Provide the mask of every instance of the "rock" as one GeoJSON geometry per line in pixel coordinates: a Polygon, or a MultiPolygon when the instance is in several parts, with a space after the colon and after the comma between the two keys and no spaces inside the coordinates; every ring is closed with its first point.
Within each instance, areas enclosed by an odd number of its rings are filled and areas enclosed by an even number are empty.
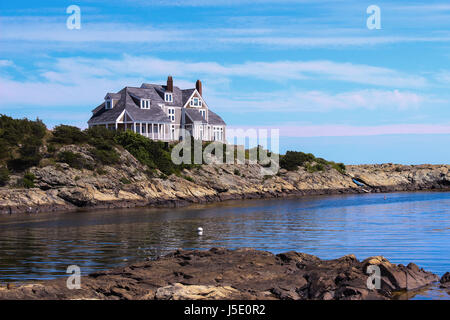
{"type": "Polygon", "coordinates": [[[450,289],[450,272],[446,272],[441,278],[440,281],[440,287],[444,289],[450,289]]]}
{"type": "Polygon", "coordinates": [[[208,251],[189,250],[178,250],[156,260],[140,262],[124,267],[98,272],[81,277],[81,290],[67,290],[65,279],[45,281],[38,285],[21,286],[10,290],[0,290],[0,299],[174,299],[253,299],[326,300],[335,299],[339,300],[392,299],[396,291],[412,290],[436,281],[438,277],[412,264],[405,266],[392,264],[382,257],[371,257],[361,262],[351,255],[332,260],[322,260],[317,257],[303,253],[289,252],[276,255],[268,252],[249,249],[229,250],[221,248],[214,248],[208,251]],[[382,275],[382,288],[370,290],[367,286],[368,275],[366,271],[369,264],[376,264],[380,267],[382,275]]]}
{"type": "Polygon", "coordinates": [[[159,288],[156,292],[155,297],[156,300],[223,300],[238,299],[242,296],[239,291],[229,286],[222,287],[218,286],[190,285],[185,285],[178,283],[174,283],[176,284],[159,288]]]}
{"type": "Polygon", "coordinates": [[[380,267],[381,275],[381,288],[391,292],[405,290],[416,290],[440,279],[437,275],[425,271],[413,263],[408,264],[408,266],[391,264],[390,262],[383,257],[378,256],[376,257],[371,257],[363,261],[363,269],[366,273],[368,265],[376,265],[380,267]]]}
{"type": "Polygon", "coordinates": [[[34,189],[0,188],[0,212],[5,214],[71,210],[82,207],[99,208],[112,208],[142,206],[177,206],[198,203],[242,199],[328,194],[376,192],[407,191],[429,189],[450,189],[450,165],[431,165],[405,166],[392,164],[374,165],[348,165],[345,175],[332,168],[312,173],[302,168],[295,171],[279,170],[279,176],[265,177],[261,165],[248,163],[238,164],[219,164],[205,165],[189,170],[184,170],[183,175],[193,178],[194,182],[173,175],[165,179],[158,178],[158,171],[151,178],[147,173],[147,168],[141,164],[126,150],[119,150],[120,160],[112,166],[99,167],[92,156],[90,147],[71,145],[65,146],[61,150],[74,152],[82,156],[95,170],[71,168],[68,164],[49,161],[42,162],[43,167],[36,167],[29,169],[36,177],[34,189]],[[363,188],[354,183],[353,179],[361,180],[366,184],[363,188]],[[235,175],[236,169],[241,174],[235,175]]]}

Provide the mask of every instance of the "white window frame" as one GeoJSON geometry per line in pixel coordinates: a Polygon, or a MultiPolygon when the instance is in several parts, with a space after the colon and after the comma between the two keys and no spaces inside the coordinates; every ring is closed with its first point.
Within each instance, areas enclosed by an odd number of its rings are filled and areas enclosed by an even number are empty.
{"type": "Polygon", "coordinates": [[[165,93],[165,102],[173,102],[173,94],[171,93],[165,93]]]}
{"type": "Polygon", "coordinates": [[[111,99],[107,99],[105,102],[105,109],[107,110],[112,109],[112,106],[113,104],[111,99]]]}
{"type": "Polygon", "coordinates": [[[175,108],[167,108],[168,115],[171,121],[171,122],[175,122],[175,108]]]}
{"type": "Polygon", "coordinates": [[[201,99],[197,97],[193,97],[191,100],[190,105],[194,107],[201,107],[202,105],[201,99]],[[194,101],[198,102],[197,103],[196,105],[194,101]]]}
{"type": "Polygon", "coordinates": [[[200,111],[199,109],[200,114],[206,119],[206,110],[205,109],[201,109],[200,111]]]}
{"type": "Polygon", "coordinates": [[[151,105],[150,101],[152,100],[148,99],[141,99],[141,109],[150,109],[150,105],[151,105]]]}
{"type": "Polygon", "coordinates": [[[213,129],[213,133],[214,141],[223,141],[223,127],[221,126],[214,126],[213,129]]]}

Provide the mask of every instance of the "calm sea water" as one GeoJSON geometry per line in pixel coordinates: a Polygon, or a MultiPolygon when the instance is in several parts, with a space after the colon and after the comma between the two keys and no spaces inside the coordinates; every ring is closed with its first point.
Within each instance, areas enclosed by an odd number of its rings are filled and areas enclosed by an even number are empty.
{"type": "MultiPolygon", "coordinates": [[[[0,282],[27,282],[64,276],[68,265],[79,265],[84,274],[125,264],[129,262],[162,255],[177,248],[192,249],[204,249],[216,246],[229,248],[250,247],[278,253],[293,250],[313,254],[325,259],[335,258],[352,253],[360,259],[375,255],[383,255],[392,262],[405,264],[411,261],[440,276],[450,269],[450,192],[419,192],[413,193],[376,194],[304,197],[299,199],[287,199],[240,201],[173,209],[136,209],[49,214],[5,216],[0,216],[0,282]],[[195,230],[201,226],[205,231],[200,237],[195,230]]],[[[423,299],[439,297],[442,293],[434,291],[415,296],[423,299]]]]}

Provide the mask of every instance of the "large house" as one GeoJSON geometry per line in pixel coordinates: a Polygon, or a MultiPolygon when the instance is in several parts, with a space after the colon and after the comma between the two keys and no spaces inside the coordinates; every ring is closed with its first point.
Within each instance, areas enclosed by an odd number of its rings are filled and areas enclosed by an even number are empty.
{"type": "Polygon", "coordinates": [[[107,93],[104,102],[92,111],[93,115],[88,122],[89,127],[102,126],[112,130],[131,130],[154,140],[172,141],[181,140],[181,129],[185,129],[196,139],[207,141],[220,141],[225,142],[225,135],[226,125],[220,116],[210,110],[202,95],[202,83],[198,79],[196,83],[196,88],[188,89],[181,89],[173,85],[173,79],[169,75],[166,85],[148,84],[144,83],[140,88],[134,87],[126,87],[117,93],[107,93]]]}

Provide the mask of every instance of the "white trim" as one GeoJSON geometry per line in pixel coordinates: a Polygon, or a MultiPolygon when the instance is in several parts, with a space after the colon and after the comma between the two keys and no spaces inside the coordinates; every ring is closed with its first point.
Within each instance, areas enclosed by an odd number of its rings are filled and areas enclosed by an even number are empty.
{"type": "Polygon", "coordinates": [[[209,107],[203,98],[200,94],[195,88],[193,92],[183,107],[184,109],[189,103],[190,105],[190,102],[193,96],[197,93],[200,98],[202,102],[202,106],[200,107],[206,106],[207,109],[209,109],[209,107]]]}
{"type": "Polygon", "coordinates": [[[168,102],[173,103],[173,93],[169,92],[165,92],[164,99],[165,102],[168,102]],[[169,97],[170,97],[170,100],[166,98],[169,97]]]}
{"type": "Polygon", "coordinates": [[[151,108],[151,99],[140,99],[140,108],[143,109],[147,110],[151,108]]]}

